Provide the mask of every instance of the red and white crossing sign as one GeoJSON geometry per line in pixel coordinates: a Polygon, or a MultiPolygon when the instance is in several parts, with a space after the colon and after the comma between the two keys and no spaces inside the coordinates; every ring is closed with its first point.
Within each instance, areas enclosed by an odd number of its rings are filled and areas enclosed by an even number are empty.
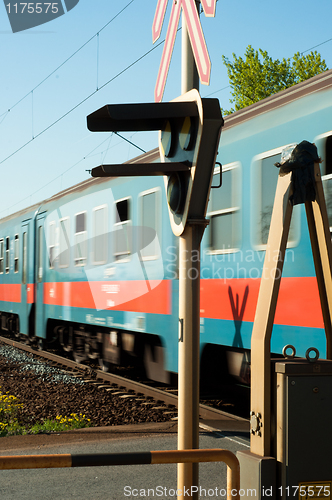
{"type": "MultiPolygon", "coordinates": [[[[173,1],[169,24],[167,32],[159,70],[155,90],[155,101],[159,103],[162,99],[174,45],[181,12],[181,8],[184,15],[191,44],[200,80],[202,84],[209,85],[211,67],[211,63],[196,6],[195,0],[178,0],[173,1]]],[[[152,28],[152,32],[153,44],[160,36],[167,6],[168,0],[158,0],[157,6],[152,28]]],[[[205,15],[209,17],[215,17],[216,0],[201,0],[201,2],[205,15]]]]}

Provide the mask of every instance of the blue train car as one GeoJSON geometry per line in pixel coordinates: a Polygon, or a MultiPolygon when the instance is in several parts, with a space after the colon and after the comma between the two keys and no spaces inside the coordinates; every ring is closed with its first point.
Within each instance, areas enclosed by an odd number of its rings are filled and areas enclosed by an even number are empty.
{"type": "MultiPolygon", "coordinates": [[[[321,168],[330,224],[332,227],[332,200],[331,196],[332,160],[331,155],[332,133],[332,72],[329,71],[226,117],[221,140],[218,159],[223,165],[223,187],[219,190],[212,190],[209,208],[210,224],[204,236],[203,245],[201,312],[203,329],[201,341],[232,347],[233,351],[239,349],[250,349],[250,341],[265,253],[278,174],[278,169],[273,165],[280,160],[282,150],[305,139],[316,144],[322,160],[321,168]]],[[[325,334],[304,206],[295,206],[293,215],[271,344],[272,353],[280,353],[284,345],[293,343],[299,356],[304,356],[306,349],[312,346],[318,348],[323,358],[326,354],[325,334]]],[[[227,354],[233,361],[233,373],[243,368],[243,356],[227,354]]]]}
{"type": "MultiPolygon", "coordinates": [[[[150,378],[165,382],[177,371],[178,323],[178,243],[170,228],[163,178],[110,178],[90,179],[58,194],[40,204],[0,220],[0,300],[1,328],[43,342],[57,337],[65,350],[72,351],[75,359],[98,358],[102,367],[136,361],[143,364],[150,378]]],[[[227,361],[230,373],[247,382],[251,334],[263,265],[278,173],[275,163],[280,160],[282,149],[305,139],[316,144],[323,161],[321,165],[330,221],[332,227],[332,70],[318,76],[226,117],[217,158],[222,165],[223,186],[211,191],[208,209],[209,224],[202,241],[201,284],[201,354],[205,366],[219,368],[227,361]]],[[[325,335],[304,207],[296,206],[294,212],[272,338],[272,351],[279,354],[285,344],[292,343],[300,356],[309,347],[316,347],[325,357],[325,335]]],[[[155,161],[160,153],[156,149],[134,161],[155,161]]],[[[220,172],[216,166],[214,177],[217,185],[220,172]]]]}
{"type": "Polygon", "coordinates": [[[11,216],[7,217],[1,221],[0,244],[0,290],[1,312],[0,320],[1,330],[10,331],[16,334],[22,333],[26,335],[30,332],[34,335],[34,294],[35,272],[35,227],[34,223],[36,210],[37,212],[39,206],[35,206],[11,216]]]}

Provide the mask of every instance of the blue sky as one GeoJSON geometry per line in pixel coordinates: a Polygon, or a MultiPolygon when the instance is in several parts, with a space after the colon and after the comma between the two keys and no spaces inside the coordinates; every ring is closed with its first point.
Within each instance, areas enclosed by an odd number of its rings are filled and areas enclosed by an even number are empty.
{"type": "MultiPolygon", "coordinates": [[[[26,31],[12,34],[4,3],[0,3],[0,165],[1,179],[0,218],[46,198],[89,177],[87,170],[102,163],[122,163],[139,154],[139,150],[110,133],[90,133],[86,126],[86,116],[103,105],[112,103],[153,101],[156,80],[163,46],[159,46],[134,65],[137,60],[152,49],[152,26],[157,0],[81,0],[71,11],[49,23],[26,31]],[[86,45],[72,57],[75,52],[90,39],[86,45]]],[[[303,52],[332,38],[331,22],[332,10],[331,0],[320,0],[315,6],[310,0],[273,2],[266,0],[217,0],[216,18],[206,18],[202,13],[201,20],[212,64],[210,86],[200,86],[201,95],[219,98],[221,107],[229,107],[229,92],[227,72],[222,62],[222,55],[231,58],[233,52],[242,56],[248,44],[266,50],[272,58],[290,57],[297,51],[303,52]]],[[[163,100],[170,100],[181,94],[181,34],[178,33],[163,100]]],[[[123,134],[145,151],[157,146],[157,133],[123,134]]],[[[316,48],[332,69],[332,40],[316,48]]],[[[170,11],[170,4],[166,13],[161,39],[157,43],[165,37],[170,11]]]]}

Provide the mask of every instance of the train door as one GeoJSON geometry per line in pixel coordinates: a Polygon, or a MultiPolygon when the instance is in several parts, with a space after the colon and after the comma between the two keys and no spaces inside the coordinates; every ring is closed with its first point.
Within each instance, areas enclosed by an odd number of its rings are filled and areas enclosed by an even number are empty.
{"type": "Polygon", "coordinates": [[[46,338],[44,303],[44,285],[46,254],[46,243],[44,230],[45,214],[46,213],[37,215],[36,222],[35,248],[36,253],[35,268],[35,291],[36,289],[35,298],[35,335],[40,338],[46,338]]]}
{"type": "Polygon", "coordinates": [[[20,318],[20,333],[28,335],[29,333],[29,314],[30,304],[34,302],[33,293],[33,283],[29,280],[28,265],[30,256],[29,253],[29,221],[25,221],[22,223],[21,234],[21,242],[19,242],[21,249],[21,280],[21,306],[22,306],[20,318]]]}

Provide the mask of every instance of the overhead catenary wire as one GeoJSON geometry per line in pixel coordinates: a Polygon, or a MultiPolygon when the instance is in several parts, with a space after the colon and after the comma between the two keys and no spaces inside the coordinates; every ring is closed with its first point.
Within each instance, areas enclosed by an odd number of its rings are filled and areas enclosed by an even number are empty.
{"type": "MultiPolygon", "coordinates": [[[[8,207],[0,212],[1,213],[8,211],[28,199],[29,199],[36,194],[45,188],[49,185],[62,177],[80,163],[90,157],[95,156],[91,154],[101,147],[105,142],[110,141],[111,137],[112,137],[113,133],[105,139],[95,147],[88,153],[82,158],[68,168],[64,171],[42,186],[40,187],[32,193],[18,201],[14,204],[8,207]]],[[[110,142],[106,149],[104,158],[106,156],[107,152],[110,148],[110,142]]]]}
{"type": "MultiPolygon", "coordinates": [[[[0,161],[0,165],[16,154],[33,141],[51,128],[67,116],[94,95],[128,70],[161,45],[165,40],[162,41],[133,62],[109,80],[99,87],[99,34],[129,7],[135,0],[130,0],[123,8],[88,40],[40,82],[32,90],[19,100],[5,112],[0,117],[0,125],[11,110],[31,94],[32,104],[32,119],[31,124],[32,134],[32,138],[18,148],[4,159],[0,161]],[[82,49],[96,37],[97,43],[97,69],[96,90],[92,92],[60,117],[37,134],[34,136],[34,91],[42,85],[48,79],[53,75],[63,66],[69,61],[82,49]]],[[[121,139],[126,141],[144,153],[145,151],[136,144],[124,137],[118,134],[121,139]]],[[[332,40],[331,38],[300,53],[303,54],[311,50],[332,40]]],[[[206,97],[210,96],[227,89],[229,85],[208,94],[206,97]]],[[[178,31],[182,28],[180,27],[178,31]]]]}
{"type": "Polygon", "coordinates": [[[307,52],[308,52],[322,45],[324,45],[324,44],[329,42],[332,41],[332,38],[329,39],[314,46],[302,52],[300,52],[301,56],[307,52]]]}
{"type": "MultiPolygon", "coordinates": [[[[165,42],[165,38],[152,48],[122,70],[116,75],[110,79],[97,89],[92,92],[77,104],[41,131],[10,154],[2,160],[0,161],[0,165],[6,161],[20,151],[55,125],[75,110],[94,95],[99,91],[108,85],[139,62],[147,56],[165,42]]],[[[144,152],[140,147],[133,143],[131,144],[136,147],[136,148],[144,152]]],[[[120,138],[126,139],[118,134],[120,138]]],[[[181,29],[179,27],[178,31],[181,29]]]]}
{"type": "MultiPolygon", "coordinates": [[[[136,0],[131,0],[100,29],[63,62],[42,80],[31,90],[6,111],[0,115],[0,126],[10,111],[23,101],[27,97],[31,94],[32,104],[32,113],[31,126],[32,138],[26,142],[2,160],[0,161],[0,165],[20,151],[41,135],[63,119],[94,95],[129,69],[146,56],[163,44],[165,40],[163,40],[142,56],[128,66],[123,70],[99,87],[99,34],[105,29],[131,5],[136,0]],[[34,96],[34,91],[40,87],[44,83],[79,52],[95,38],[97,39],[97,67],[96,90],[87,96],[75,106],[37,134],[34,136],[34,106],[33,102],[34,96]]],[[[301,55],[332,40],[331,38],[302,52],[301,55]]],[[[208,97],[231,87],[228,85],[213,92],[206,95],[205,97],[208,97]]],[[[130,143],[135,147],[141,151],[146,152],[135,144],[130,143]]],[[[119,135],[124,140],[128,140],[124,137],[119,135]]],[[[181,30],[181,27],[177,30],[177,31],[181,30]]]]}
{"type": "MultiPolygon", "coordinates": [[[[330,38],[320,43],[301,52],[300,53],[301,56],[306,53],[313,50],[314,49],[331,41],[332,41],[332,38],[330,38]]],[[[204,96],[205,97],[210,97],[210,96],[227,89],[230,88],[230,85],[228,85],[204,96]]]]}
{"type": "MultiPolygon", "coordinates": [[[[60,174],[55,177],[26,197],[18,201],[14,204],[1,211],[0,212],[1,213],[5,212],[10,210],[21,203],[30,198],[54,182],[61,178],[72,169],[83,161],[96,155],[91,154],[100,148],[104,143],[108,141],[108,146],[104,151],[96,153],[99,155],[103,155],[102,165],[103,164],[107,153],[111,148],[110,146],[113,135],[119,136],[120,139],[125,141],[138,148],[144,153],[146,152],[133,143],[133,142],[116,132],[112,132],[109,137],[106,138],[82,158],[78,161],[65,170],[60,174]]],[[[116,143],[113,147],[115,147],[120,143],[116,143]]]]}
{"type": "MultiPolygon", "coordinates": [[[[0,114],[0,118],[4,116],[4,117],[19,104],[44,83],[76,55],[85,47],[96,37],[99,38],[99,34],[105,29],[131,5],[135,0],[130,0],[130,2],[125,6],[96,33],[82,45],[65,60],[42,80],[31,90],[21,98],[14,104],[4,112],[0,114]]],[[[97,47],[97,55],[99,55],[99,47],[97,47]]],[[[0,125],[4,119],[0,121],[0,125]]]]}
{"type": "MultiPolygon", "coordinates": [[[[32,138],[14,151],[0,162],[1,164],[21,150],[64,118],[95,94],[112,82],[159,47],[165,42],[165,39],[161,41],[114,76],[111,78],[100,87],[98,84],[98,72],[97,75],[97,81],[96,90],[92,92],[76,105],[36,135],[34,135],[33,126],[33,102],[34,90],[36,89],[51,76],[61,67],[67,62],[88,43],[95,37],[93,37],[88,41],[73,54],[68,58],[42,81],[14,105],[11,109],[20,103],[25,98],[31,94],[32,96],[32,138]]],[[[64,175],[77,165],[87,158],[95,151],[105,142],[110,140],[113,134],[101,143],[81,159],[70,167],[42,186],[28,196],[3,210],[0,213],[7,212],[26,200],[30,198],[60,178],[62,179],[64,175]]],[[[117,17],[122,12],[135,0],[131,0],[124,9],[123,9],[105,25],[98,32],[95,36],[97,35],[97,73],[99,68],[99,33],[117,17]]],[[[120,139],[125,141],[145,154],[146,151],[133,142],[118,133],[115,133],[120,139]]],[[[109,145],[105,152],[104,159],[110,145],[110,141],[109,145]]],[[[2,123],[5,117],[0,120],[0,124],[2,123]]],[[[180,26],[177,31],[181,30],[180,26]]],[[[118,143],[113,146],[114,148],[118,143]]]]}

